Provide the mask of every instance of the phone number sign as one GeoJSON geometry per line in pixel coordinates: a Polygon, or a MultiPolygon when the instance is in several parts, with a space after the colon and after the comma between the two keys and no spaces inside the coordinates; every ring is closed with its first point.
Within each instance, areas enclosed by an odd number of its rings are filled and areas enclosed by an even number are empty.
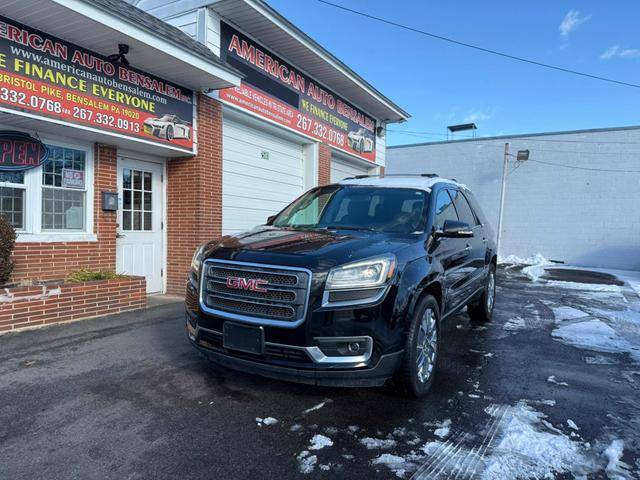
{"type": "Polygon", "coordinates": [[[296,68],[231,26],[222,22],[221,27],[221,58],[229,64],[239,70],[245,75],[240,87],[224,89],[219,92],[219,98],[224,101],[314,138],[353,155],[374,162],[376,157],[376,121],[364,112],[301,72],[296,68]]]}
{"type": "Polygon", "coordinates": [[[193,92],[189,90],[131,67],[109,61],[106,57],[4,17],[0,16],[0,107],[30,114],[47,119],[61,120],[73,124],[87,126],[133,138],[193,151],[193,92]]]}

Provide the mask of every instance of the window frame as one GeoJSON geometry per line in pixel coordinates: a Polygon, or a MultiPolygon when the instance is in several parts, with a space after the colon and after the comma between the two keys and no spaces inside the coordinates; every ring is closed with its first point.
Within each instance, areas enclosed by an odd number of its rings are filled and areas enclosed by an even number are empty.
{"type": "MultiPolygon", "coordinates": [[[[40,242],[44,243],[78,241],[97,241],[97,237],[94,232],[94,199],[95,195],[94,180],[94,161],[93,144],[70,141],[58,137],[54,139],[40,134],[40,138],[45,145],[49,146],[79,150],[85,152],[85,185],[84,190],[78,189],[72,189],[78,191],[84,191],[85,198],[84,219],[84,230],[47,230],[42,228],[43,204],[43,188],[58,188],[44,185],[43,180],[43,166],[33,168],[25,171],[24,184],[17,184],[10,182],[0,182],[0,186],[24,189],[24,207],[23,229],[16,229],[18,243],[40,242]]],[[[5,127],[15,130],[15,127],[5,127]]]]}
{"type": "Polygon", "coordinates": [[[473,223],[468,224],[472,229],[476,227],[481,226],[481,224],[479,220],[470,203],[464,193],[462,189],[450,189],[456,192],[457,194],[455,198],[452,198],[454,207],[456,211],[460,221],[465,221],[461,218],[461,213],[456,202],[464,201],[469,209],[471,216],[473,219],[473,223]],[[463,200],[456,200],[460,198],[463,200]]]}
{"type": "Polygon", "coordinates": [[[451,188],[443,187],[436,192],[434,205],[433,212],[433,226],[436,231],[441,231],[444,225],[440,226],[438,225],[437,220],[438,213],[437,211],[438,199],[439,195],[444,193],[448,196],[454,211],[456,215],[456,218],[459,222],[459,216],[453,199],[450,193],[451,188]]]}
{"type": "Polygon", "coordinates": [[[3,187],[23,190],[23,209],[22,228],[15,228],[17,235],[26,231],[28,222],[27,221],[27,206],[28,202],[27,187],[27,176],[25,171],[24,179],[24,183],[17,183],[4,181],[0,181],[0,187],[3,187]]]}

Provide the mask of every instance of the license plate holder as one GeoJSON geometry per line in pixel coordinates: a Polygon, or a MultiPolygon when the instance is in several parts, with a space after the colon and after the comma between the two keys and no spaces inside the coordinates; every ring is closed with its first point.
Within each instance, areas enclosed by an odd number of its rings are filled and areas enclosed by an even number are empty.
{"type": "Polygon", "coordinates": [[[223,347],[232,350],[255,354],[264,354],[264,329],[261,327],[252,326],[229,322],[225,322],[223,328],[223,347]]]}

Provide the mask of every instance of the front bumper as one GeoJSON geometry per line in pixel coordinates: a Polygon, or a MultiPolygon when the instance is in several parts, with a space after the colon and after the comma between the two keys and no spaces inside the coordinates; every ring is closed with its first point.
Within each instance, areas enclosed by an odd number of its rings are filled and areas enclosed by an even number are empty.
{"type": "Polygon", "coordinates": [[[351,365],[337,364],[314,364],[304,360],[306,356],[298,346],[270,344],[264,355],[254,355],[228,350],[223,347],[219,333],[199,328],[193,328],[187,319],[186,325],[188,338],[195,348],[208,359],[215,363],[232,369],[276,379],[321,386],[352,387],[370,387],[381,386],[395,374],[399,367],[402,359],[403,351],[379,355],[374,364],[363,362],[351,365]]]}

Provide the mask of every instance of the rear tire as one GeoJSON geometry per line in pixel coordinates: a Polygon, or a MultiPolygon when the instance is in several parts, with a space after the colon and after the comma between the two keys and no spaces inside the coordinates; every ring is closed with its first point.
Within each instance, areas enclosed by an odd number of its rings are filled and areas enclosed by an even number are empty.
{"type": "Polygon", "coordinates": [[[417,398],[422,397],[428,393],[433,384],[439,363],[440,335],[440,314],[438,304],[434,297],[430,295],[426,295],[420,299],[416,308],[407,333],[405,344],[405,350],[401,366],[395,378],[395,383],[400,393],[405,396],[417,398]]]}
{"type": "Polygon", "coordinates": [[[467,307],[470,318],[472,321],[481,323],[491,321],[495,303],[495,297],[496,283],[495,276],[496,268],[493,263],[489,265],[489,271],[487,275],[483,292],[478,300],[467,307]]]}

